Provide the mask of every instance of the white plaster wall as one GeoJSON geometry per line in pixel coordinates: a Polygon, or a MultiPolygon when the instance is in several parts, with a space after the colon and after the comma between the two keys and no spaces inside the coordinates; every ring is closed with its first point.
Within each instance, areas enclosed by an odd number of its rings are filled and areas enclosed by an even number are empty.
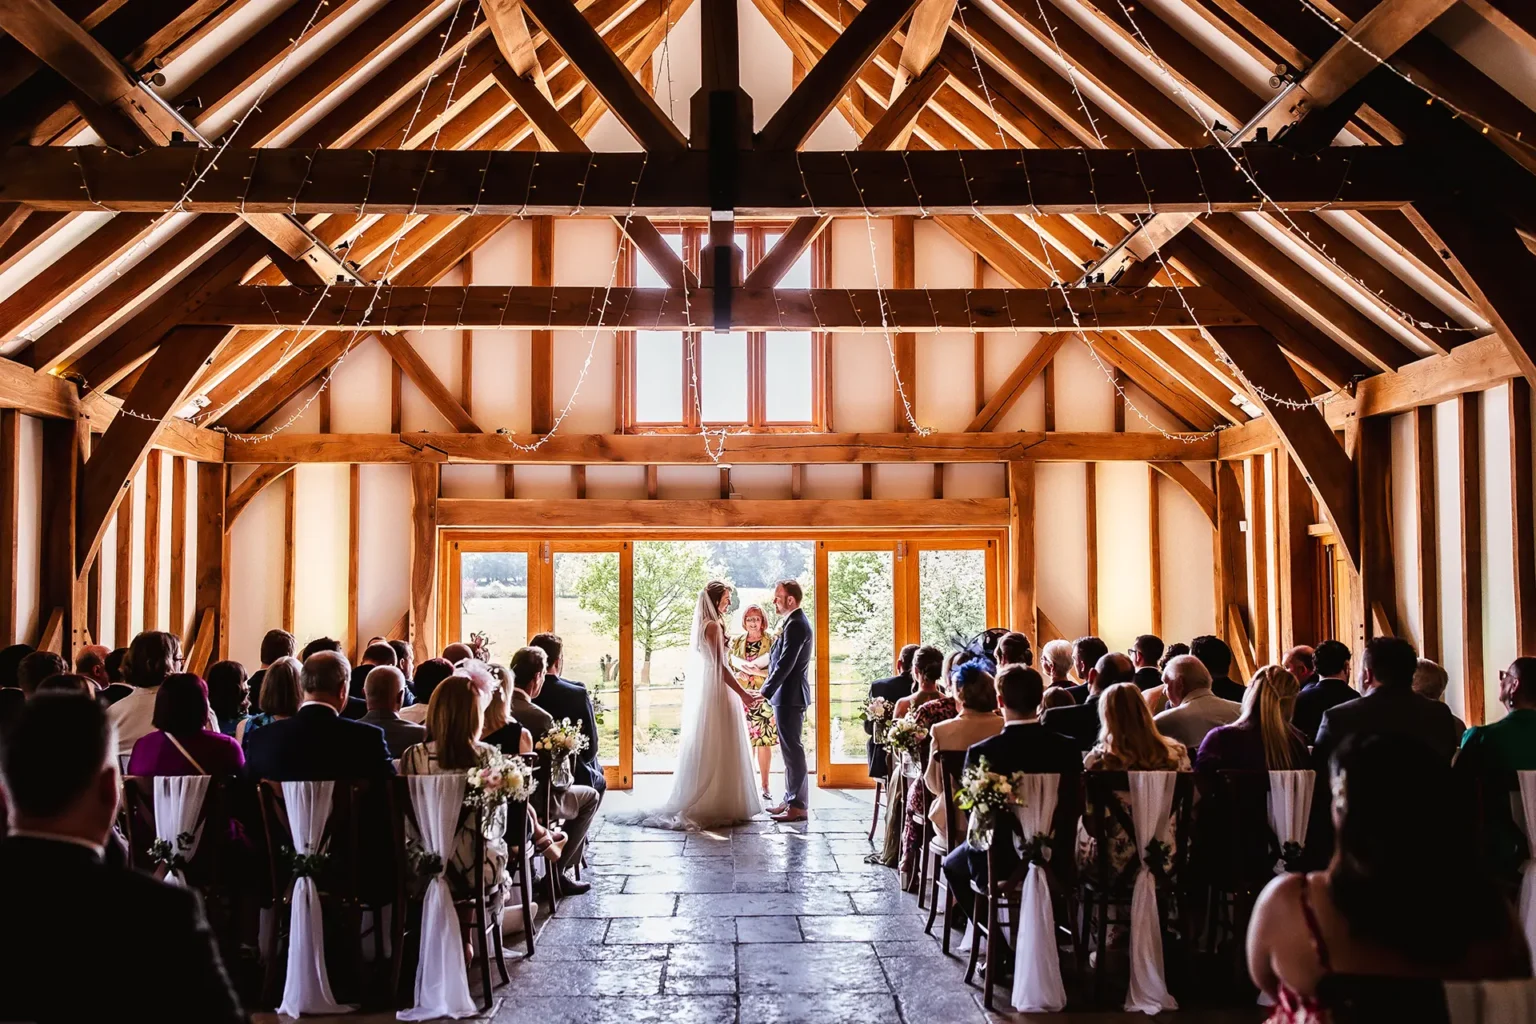
{"type": "Polygon", "coordinates": [[[1418,575],[1421,562],[1419,543],[1419,510],[1417,498],[1416,438],[1413,413],[1393,417],[1391,430],[1392,480],[1392,541],[1397,597],[1396,606],[1400,632],[1423,654],[1424,623],[1420,613],[1421,597],[1418,575]]]}
{"type": "MultiPolygon", "coordinates": [[[[1192,637],[1213,632],[1215,627],[1213,577],[1215,561],[1215,541],[1209,518],[1197,503],[1178,486],[1164,480],[1159,482],[1159,518],[1161,550],[1162,632],[1165,640],[1188,642],[1192,637]]],[[[1188,463],[1188,467],[1208,484],[1212,481],[1209,463],[1188,463]]]]}
{"type": "Polygon", "coordinates": [[[593,499],[646,499],[646,474],[644,466],[616,465],[602,466],[588,466],[586,472],[586,496],[593,499]]]}
{"type": "Polygon", "coordinates": [[[1147,464],[1136,462],[1097,463],[1097,506],[1099,633],[1112,650],[1126,650],[1137,635],[1151,630],[1151,584],[1149,504],[1150,500],[1147,464]]]}
{"type": "Polygon", "coordinates": [[[346,641],[348,620],[348,591],[350,470],[346,464],[309,464],[298,466],[291,475],[295,490],[295,635],[301,643],[326,635],[346,641]]]}
{"type": "Polygon", "coordinates": [[[101,596],[99,607],[99,625],[100,635],[97,642],[112,648],[125,646],[128,638],[117,629],[115,599],[117,518],[113,516],[103,537],[99,555],[101,596]]]}
{"type": "Polygon", "coordinates": [[[38,606],[40,580],[42,515],[41,505],[43,433],[41,421],[31,416],[18,415],[21,452],[18,479],[18,495],[19,511],[17,537],[18,546],[16,616],[13,635],[15,642],[35,644],[45,623],[45,616],[38,606]]]}
{"type": "Polygon", "coordinates": [[[411,504],[409,467],[394,465],[365,465],[360,467],[359,488],[359,578],[358,609],[360,638],[381,634],[393,628],[407,608],[409,600],[409,583],[411,504]]]}
{"type": "MultiPolygon", "coordinates": [[[[787,465],[745,465],[732,467],[731,482],[733,496],[755,500],[783,500],[792,498],[792,467],[787,465]]],[[[589,471],[588,486],[591,494],[591,476],[589,471]]]]}
{"type": "MultiPolygon", "coordinates": [[[[249,503],[234,524],[230,535],[228,644],[230,657],[250,667],[259,665],[260,641],[265,632],[283,624],[282,579],[284,560],[284,489],[290,485],[291,477],[266,488],[249,503]]],[[[236,486],[251,472],[249,468],[241,466],[231,472],[231,486],[236,486]]],[[[300,628],[301,643],[308,638],[307,631],[300,628]]]]}
{"type": "Polygon", "coordinates": [[[183,624],[170,622],[170,612],[172,583],[171,570],[171,521],[175,495],[172,478],[175,456],[165,452],[161,459],[160,503],[158,548],[160,552],[155,620],[159,628],[180,635],[183,624]]]}
{"type": "Polygon", "coordinates": [[[1037,465],[1036,486],[1037,605],[1069,639],[1087,633],[1089,624],[1086,571],[1086,520],[1085,465],[1078,463],[1041,463],[1037,465]]]}
{"type": "MultiPolygon", "coordinates": [[[[490,431],[503,428],[515,433],[526,433],[530,427],[530,359],[531,333],[527,331],[485,331],[474,331],[473,340],[474,363],[471,412],[480,428],[490,431]]],[[[512,221],[473,254],[473,284],[492,285],[528,285],[531,281],[531,221],[512,221]]]]}
{"type": "Polygon", "coordinates": [[[1492,722],[1506,713],[1498,698],[1498,675],[1519,653],[1514,632],[1513,515],[1511,475],[1509,398],[1507,384],[1486,391],[1480,404],[1482,420],[1483,620],[1483,668],[1485,720],[1492,722]]]}
{"type": "Polygon", "coordinates": [[[144,630],[144,581],[146,556],[145,538],[146,478],[146,466],[142,465],[133,478],[132,491],[132,525],[130,608],[129,637],[144,630]]]}
{"type": "Polygon", "coordinates": [[[1439,595],[1442,644],[1442,664],[1450,676],[1445,701],[1457,715],[1465,718],[1465,675],[1463,671],[1462,604],[1460,581],[1462,572],[1460,503],[1461,465],[1457,424],[1458,400],[1453,400],[1435,406],[1436,462],[1436,485],[1439,560],[1441,585],[1439,595]]]}

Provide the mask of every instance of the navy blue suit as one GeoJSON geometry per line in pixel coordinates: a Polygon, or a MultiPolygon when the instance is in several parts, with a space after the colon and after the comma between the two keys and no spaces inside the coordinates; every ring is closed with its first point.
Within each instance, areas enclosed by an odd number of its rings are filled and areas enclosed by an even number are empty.
{"type": "MultiPolygon", "coordinates": [[[[903,674],[875,681],[870,686],[869,697],[882,697],[894,705],[900,699],[911,694],[914,688],[914,680],[910,674],[903,674]]],[[[873,737],[873,723],[867,720],[864,723],[865,732],[871,737],[867,744],[868,764],[868,772],[871,779],[886,780],[890,773],[889,757],[886,748],[875,743],[873,737]]]]}
{"type": "Polygon", "coordinates": [[[813,631],[803,610],[798,608],[787,616],[771,650],[769,670],[761,691],[761,696],[773,706],[786,773],[785,803],[791,808],[807,809],[809,787],[806,756],[802,736],[805,711],[810,702],[809,668],[814,652],[813,631]]]}
{"type": "Polygon", "coordinates": [[[250,734],[245,741],[247,771],[253,778],[285,781],[338,780],[380,778],[394,775],[394,769],[382,730],[374,725],[341,717],[331,707],[307,703],[291,718],[272,723],[250,734]]]}
{"type": "Polygon", "coordinates": [[[592,787],[601,795],[606,791],[606,780],[598,757],[595,712],[590,696],[582,683],[546,674],[539,694],[532,703],[547,712],[554,720],[568,719],[577,724],[588,741],[588,749],[571,764],[575,784],[592,787]]]}

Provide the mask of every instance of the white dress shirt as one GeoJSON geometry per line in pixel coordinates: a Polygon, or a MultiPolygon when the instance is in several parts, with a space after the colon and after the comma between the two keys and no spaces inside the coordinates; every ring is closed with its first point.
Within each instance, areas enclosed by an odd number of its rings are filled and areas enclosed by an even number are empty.
{"type": "MultiPolygon", "coordinates": [[[[131,754],[133,746],[139,739],[155,730],[153,723],[154,709],[159,687],[147,688],[135,687],[132,692],[107,708],[108,717],[116,727],[119,742],[118,755],[123,756],[131,754]]],[[[210,706],[208,714],[208,728],[214,732],[219,732],[217,719],[210,706]]]]}

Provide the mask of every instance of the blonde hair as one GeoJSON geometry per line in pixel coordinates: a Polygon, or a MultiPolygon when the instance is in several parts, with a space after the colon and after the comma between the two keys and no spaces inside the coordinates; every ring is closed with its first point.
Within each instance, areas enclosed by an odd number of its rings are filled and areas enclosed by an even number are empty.
{"type": "Polygon", "coordinates": [[[510,674],[506,668],[498,664],[491,664],[489,668],[494,681],[483,717],[482,737],[489,735],[505,727],[509,723],[511,699],[510,692],[512,684],[510,674]]]}
{"type": "Polygon", "coordinates": [[[1292,673],[1280,666],[1271,664],[1260,668],[1253,677],[1244,696],[1242,713],[1238,721],[1256,724],[1261,734],[1267,768],[1271,770],[1289,770],[1297,766],[1293,762],[1293,737],[1290,722],[1300,685],[1292,673]]]}
{"type": "Polygon", "coordinates": [[[429,702],[427,721],[428,733],[435,743],[438,766],[447,769],[468,769],[478,766],[477,740],[481,734],[483,714],[473,683],[469,678],[457,674],[447,678],[435,688],[429,702]]]}
{"type": "Polygon", "coordinates": [[[1099,695],[1098,706],[1101,724],[1097,745],[1102,757],[1101,767],[1111,770],[1172,770],[1178,767],[1183,745],[1160,734],[1156,728],[1151,713],[1137,686],[1133,683],[1118,683],[1107,688],[1099,695]]]}

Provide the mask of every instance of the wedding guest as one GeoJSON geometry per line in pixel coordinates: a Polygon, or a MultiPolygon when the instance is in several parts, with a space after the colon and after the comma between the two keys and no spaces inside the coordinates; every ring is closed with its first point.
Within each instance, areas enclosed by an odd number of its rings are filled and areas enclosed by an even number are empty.
{"type": "Polygon", "coordinates": [[[387,640],[396,655],[396,667],[400,669],[406,681],[407,691],[411,691],[411,682],[414,677],[414,656],[409,644],[402,640],[387,640]]]}
{"type": "Polygon", "coordinates": [[[266,668],[266,682],[263,686],[259,711],[238,723],[233,737],[244,746],[255,731],[295,715],[303,701],[302,684],[302,665],[295,657],[279,657],[266,668]]]}
{"type": "Polygon", "coordinates": [[[128,648],[117,648],[110,652],[105,660],[104,666],[109,683],[102,694],[102,698],[109,707],[132,692],[132,686],[126,682],[124,674],[128,648]]]}
{"type": "Polygon", "coordinates": [[[354,666],[350,682],[349,693],[353,698],[365,698],[364,689],[366,680],[373,667],[397,667],[397,659],[394,648],[386,641],[377,640],[369,642],[358,665],[354,666]]]}
{"type": "Polygon", "coordinates": [[[1012,665],[1030,666],[1033,659],[1029,638],[1024,634],[1016,631],[1010,631],[1000,636],[995,649],[995,659],[999,672],[1012,665]]]}
{"type": "Polygon", "coordinates": [[[1072,645],[1068,640],[1056,639],[1045,644],[1041,652],[1041,670],[1047,690],[1055,688],[1065,688],[1071,686],[1072,656],[1072,645]]]}
{"type": "Polygon", "coordinates": [[[20,690],[17,675],[21,660],[36,649],[26,644],[16,644],[0,650],[0,689],[11,689],[20,690]]]}
{"type": "Polygon", "coordinates": [[[1289,649],[1282,660],[1282,666],[1296,678],[1303,689],[1317,679],[1314,647],[1298,645],[1289,649]]]}
{"type": "Polygon", "coordinates": [[[1098,636],[1084,636],[1075,641],[1072,646],[1072,659],[1079,683],[1068,687],[1078,705],[1085,703],[1090,693],[1089,674],[1108,651],[1108,645],[1098,636]]]}
{"type": "Polygon", "coordinates": [[[957,695],[960,705],[959,716],[933,725],[930,733],[929,754],[924,780],[928,792],[936,796],[929,804],[928,816],[940,841],[947,841],[947,826],[942,797],[943,775],[939,752],[968,750],[971,746],[998,734],[1003,727],[1003,720],[997,712],[998,701],[996,681],[993,676],[975,663],[962,667],[957,674],[957,695]]]}
{"type": "Polygon", "coordinates": [[[296,640],[292,634],[282,629],[268,630],[262,640],[259,653],[261,664],[258,670],[249,678],[250,700],[252,706],[261,707],[260,699],[266,671],[272,664],[280,659],[294,657],[297,650],[296,640]]]}
{"type": "MultiPolygon", "coordinates": [[[[894,707],[895,703],[912,692],[914,686],[912,664],[919,645],[907,644],[902,647],[896,661],[896,675],[875,681],[870,685],[869,698],[883,698],[894,707]]],[[[868,773],[870,778],[885,781],[890,777],[891,766],[887,748],[874,740],[874,723],[865,719],[864,728],[869,738],[867,745],[868,773]]]]}
{"type": "Polygon", "coordinates": [[[893,712],[893,719],[903,717],[930,701],[944,698],[945,694],[939,685],[944,673],[945,655],[936,647],[924,644],[914,653],[912,670],[915,686],[911,694],[897,700],[893,712]]]}
{"type": "Polygon", "coordinates": [[[377,727],[340,717],[346,705],[350,666],[340,652],[324,651],[311,655],[303,665],[301,678],[304,700],[293,717],[270,724],[250,734],[245,744],[249,771],[255,778],[281,780],[311,780],[381,778],[395,774],[383,734],[377,727]]]}
{"type": "Polygon", "coordinates": [[[1042,723],[1046,729],[1063,734],[1077,742],[1080,751],[1087,751],[1092,747],[1100,731],[1100,715],[1099,702],[1102,693],[1111,686],[1132,681],[1134,675],[1130,659],[1125,654],[1103,654],[1096,664],[1085,671],[1088,693],[1084,701],[1073,706],[1054,709],[1042,717],[1042,723]]]}
{"type": "MultiPolygon", "coordinates": [[[[770,653],[775,636],[768,628],[767,616],[760,606],[749,605],[742,612],[742,632],[728,641],[729,661],[737,681],[750,693],[758,693],[766,680],[770,653]]],[[[773,749],[778,745],[777,727],[772,707],[766,700],[757,699],[752,705],[744,708],[750,744],[755,751],[759,769],[762,798],[773,801],[769,780],[773,749]]]]}
{"type": "Polygon", "coordinates": [[[99,696],[95,681],[90,677],[76,673],[63,673],[50,676],[39,684],[33,696],[44,693],[65,693],[75,695],[81,695],[97,700],[99,696]]]}
{"type": "Polygon", "coordinates": [[[508,755],[531,754],[534,748],[532,734],[518,723],[511,713],[513,686],[511,672],[498,665],[493,665],[495,680],[495,688],[485,710],[482,731],[482,741],[496,747],[508,755]]]}
{"type": "Polygon", "coordinates": [[[1151,634],[1144,634],[1136,637],[1128,653],[1132,659],[1136,671],[1134,681],[1140,690],[1144,692],[1161,684],[1162,678],[1159,662],[1165,646],[1161,638],[1151,634]]]}
{"type": "Polygon", "coordinates": [[[1445,668],[1430,659],[1419,657],[1414,675],[1412,685],[1415,692],[1429,699],[1444,702],[1444,696],[1448,686],[1449,676],[1445,668]]]}
{"type": "Polygon", "coordinates": [[[473,659],[475,654],[472,648],[467,644],[461,642],[449,643],[443,650],[441,658],[456,667],[462,661],[473,659]]]}
{"type": "Polygon", "coordinates": [[[1242,713],[1242,705],[1215,696],[1211,689],[1211,678],[1203,663],[1193,656],[1184,656],[1172,659],[1162,675],[1169,708],[1155,716],[1154,723],[1161,734],[1182,743],[1189,751],[1198,750],[1206,735],[1213,729],[1236,721],[1242,713]]]}
{"type": "MultiPolygon", "coordinates": [[[[1150,712],[1155,716],[1169,707],[1165,686],[1160,682],[1156,686],[1143,691],[1143,698],[1147,702],[1150,712]]],[[[1173,659],[1190,653],[1189,645],[1179,642],[1167,646],[1157,663],[1160,676],[1173,659]]]]}
{"type": "Polygon", "coordinates": [[[1324,714],[1333,707],[1355,699],[1361,695],[1347,682],[1351,657],[1350,648],[1335,640],[1328,640],[1318,645],[1313,655],[1314,677],[1312,681],[1304,684],[1297,698],[1293,723],[1307,738],[1309,743],[1314,742],[1324,714]]]}
{"type": "MultiPolygon", "coordinates": [[[[1038,672],[1022,666],[1012,666],[999,672],[996,685],[1004,725],[999,733],[972,746],[967,753],[966,768],[975,767],[984,757],[991,771],[1010,775],[1017,772],[1077,775],[1082,769],[1081,753],[1070,739],[1047,730],[1040,723],[1038,714],[1044,691],[1044,680],[1038,672]]],[[[985,880],[987,876],[986,851],[973,848],[967,843],[949,854],[942,863],[950,889],[963,914],[968,917],[973,913],[972,879],[985,880]]],[[[1017,854],[1010,844],[1005,849],[1000,846],[998,852],[1008,871],[1017,865],[1017,854]]]]}
{"type": "Polygon", "coordinates": [[[1412,678],[1417,665],[1416,651],[1406,640],[1392,637],[1376,637],[1367,642],[1361,661],[1361,677],[1364,696],[1333,707],[1324,714],[1316,739],[1314,755],[1318,771],[1326,771],[1327,759],[1344,737],[1356,733],[1392,734],[1405,735],[1424,743],[1449,765],[1459,745],[1461,736],[1458,721],[1445,704],[1427,699],[1413,692],[1412,678]]]}
{"type": "Polygon", "coordinates": [[[1217,697],[1238,703],[1242,703],[1244,686],[1229,677],[1233,658],[1231,649],[1225,641],[1215,636],[1203,635],[1195,638],[1191,643],[1189,653],[1200,660],[1212,677],[1211,690],[1217,697]]]}
{"type": "Polygon", "coordinates": [[[399,717],[404,694],[404,677],[398,668],[391,666],[379,666],[370,670],[364,686],[368,711],[359,721],[378,727],[384,734],[387,748],[392,757],[400,757],[406,748],[426,740],[426,727],[405,721],[399,717]]]}
{"type": "Polygon", "coordinates": [[[306,663],[311,656],[318,653],[344,653],[340,640],[327,636],[323,636],[309,641],[298,656],[301,663],[306,663]]]}
{"type": "MultiPolygon", "coordinates": [[[[931,735],[934,726],[959,716],[959,705],[955,698],[939,689],[937,675],[943,674],[944,658],[937,648],[924,645],[914,657],[914,672],[919,685],[913,694],[897,703],[896,717],[909,717],[916,725],[929,731],[930,738],[915,761],[920,768],[925,762],[932,742],[931,735]]],[[[904,887],[913,892],[918,882],[922,839],[922,829],[913,814],[906,814],[902,828],[900,866],[904,887]]],[[[913,811],[926,805],[926,788],[922,777],[916,777],[906,786],[905,805],[913,811]]]]}
{"type": "Polygon", "coordinates": [[[1496,881],[1478,866],[1468,802],[1458,798],[1445,762],[1428,746],[1407,736],[1356,734],[1343,741],[1329,763],[1335,852],[1325,871],[1279,874],[1261,893],[1250,922],[1247,946],[1251,980],[1277,1004],[1270,1022],[1327,1021],[1328,1009],[1317,1000],[1318,983],[1329,974],[1394,978],[1474,981],[1529,977],[1531,957],[1518,922],[1496,881]]]}
{"type": "Polygon", "coordinates": [[[425,724],[431,694],[436,686],[454,673],[453,665],[442,658],[432,658],[421,663],[411,681],[410,687],[415,699],[414,703],[404,708],[400,713],[401,719],[417,724],[425,724]]]}
{"type": "Polygon", "coordinates": [[[134,776],[184,775],[209,775],[222,776],[243,774],[245,759],[240,743],[218,731],[207,728],[209,705],[205,682],[192,673],[178,673],[168,677],[157,691],[153,724],[156,730],[140,738],[134,745],[127,769],[128,774],[134,776]]]}
{"type": "Polygon", "coordinates": [[[106,689],[111,683],[106,670],[106,660],[110,653],[109,649],[101,645],[85,645],[76,652],[74,663],[74,670],[76,674],[85,676],[92,680],[98,692],[106,689]]]}
{"type": "Polygon", "coordinates": [[[531,733],[536,744],[554,724],[553,716],[532,701],[541,691],[548,664],[547,654],[541,648],[529,646],[521,649],[514,653],[509,666],[512,673],[513,689],[511,696],[511,711],[514,718],[531,733]]]}
{"type": "Polygon", "coordinates": [[[30,653],[21,659],[17,669],[17,685],[29,697],[35,693],[38,685],[45,679],[67,672],[67,666],[64,660],[59,654],[49,651],[38,650],[30,653]]]}
{"type": "Polygon", "coordinates": [[[104,863],[104,854],[117,812],[120,783],[110,716],[96,701],[75,695],[46,693],[22,707],[9,741],[0,748],[0,768],[12,831],[0,844],[0,876],[13,881],[5,896],[6,928],[0,929],[0,959],[7,980],[0,987],[0,1021],[172,1020],[227,1024],[248,1020],[232,988],[198,897],[190,890],[104,863]],[[115,951],[83,975],[73,975],[61,961],[61,951],[79,947],[82,923],[89,921],[93,937],[115,951]]]}
{"type": "MultiPolygon", "coordinates": [[[[563,642],[557,634],[540,632],[530,640],[530,645],[545,651],[547,663],[542,687],[533,702],[557,720],[568,718],[579,725],[589,745],[572,766],[575,782],[595,788],[601,798],[607,787],[605,775],[600,761],[595,707],[584,683],[564,678],[563,642]]],[[[767,758],[760,753],[760,763],[767,764],[767,758]]]]}
{"type": "Polygon", "coordinates": [[[1298,687],[1295,677],[1287,670],[1275,665],[1262,667],[1247,687],[1240,717],[1233,723],[1212,729],[1198,746],[1194,767],[1202,773],[1228,770],[1251,771],[1293,770],[1307,767],[1308,753],[1305,737],[1290,724],[1298,687]]]}
{"type": "Polygon", "coordinates": [[[1060,687],[1053,687],[1044,691],[1039,708],[1041,714],[1054,708],[1075,706],[1075,702],[1067,691],[1060,687]]]}
{"type": "Polygon", "coordinates": [[[214,663],[207,670],[208,699],[219,725],[219,732],[232,737],[240,722],[248,716],[250,708],[250,690],[243,665],[236,661],[226,660],[214,663]]]}
{"type": "MultiPolygon", "coordinates": [[[[135,743],[154,729],[155,706],[159,687],[172,674],[181,670],[182,658],[179,639],[173,634],[157,631],[144,631],[131,641],[127,662],[128,680],[134,688],[133,693],[111,705],[108,714],[117,730],[120,756],[130,754],[135,743]]],[[[207,714],[208,727],[217,733],[218,723],[210,708],[207,714]]]]}
{"type": "MultiPolygon", "coordinates": [[[[1101,724],[1098,741],[1084,758],[1083,766],[1086,771],[1191,771],[1191,760],[1184,745],[1159,733],[1144,700],[1134,683],[1115,684],[1104,690],[1098,702],[1101,724]]],[[[1100,835],[1091,832],[1098,820],[1090,795],[1084,815],[1078,824],[1077,859],[1080,868],[1087,870],[1096,863],[1100,844],[1106,844],[1110,871],[1118,875],[1138,853],[1134,837],[1126,834],[1115,815],[1107,817],[1107,833],[1100,835]]],[[[1130,818],[1128,793],[1116,793],[1114,797],[1124,805],[1126,821],[1130,818]]]]}

